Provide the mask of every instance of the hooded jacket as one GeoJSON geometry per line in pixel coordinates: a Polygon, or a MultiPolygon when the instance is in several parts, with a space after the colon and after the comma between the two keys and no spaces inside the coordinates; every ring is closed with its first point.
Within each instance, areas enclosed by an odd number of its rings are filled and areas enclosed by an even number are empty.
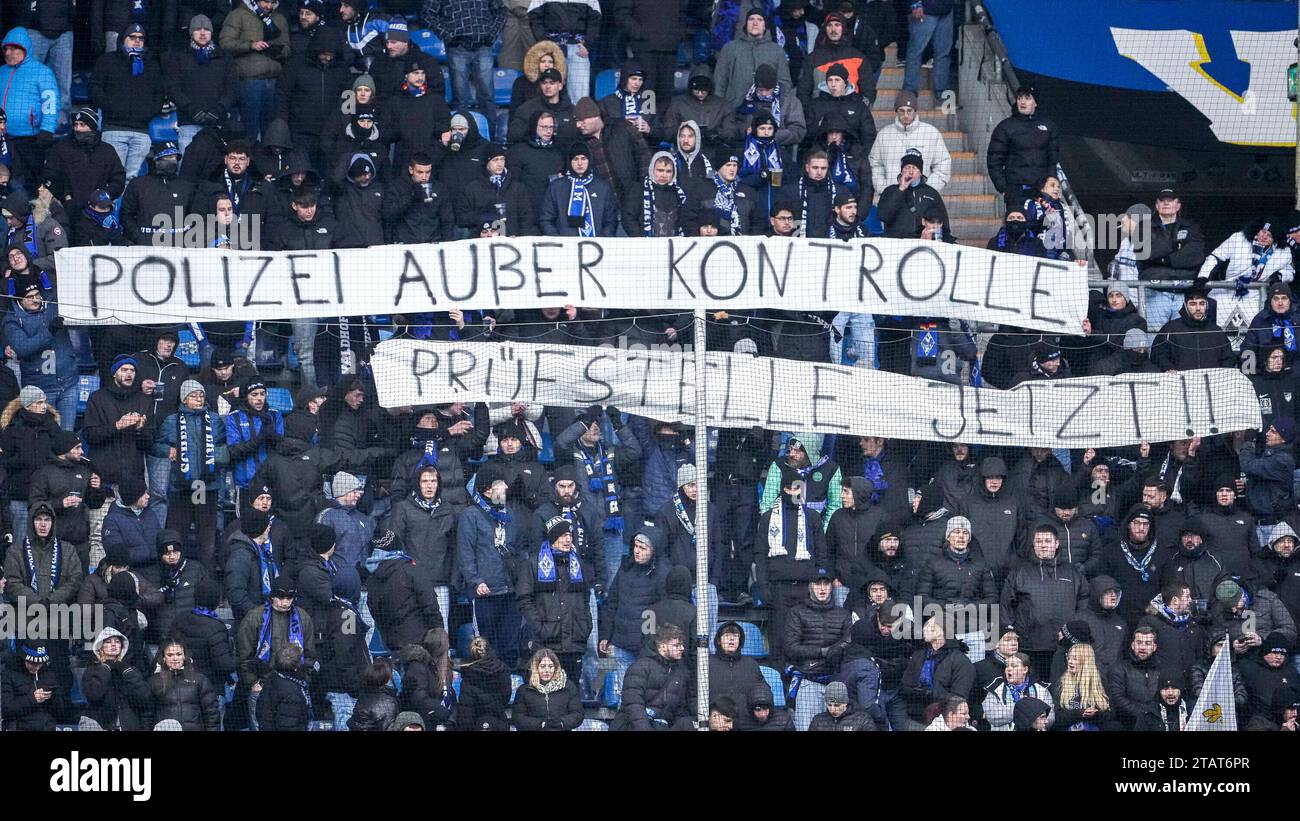
{"type": "MultiPolygon", "coordinates": [[[[542,40],[530,45],[522,57],[521,68],[522,73],[517,77],[512,85],[509,109],[512,116],[523,103],[539,95],[538,83],[541,71],[540,61],[543,56],[548,55],[553,59],[555,67],[560,73],[562,78],[567,78],[567,61],[564,49],[555,43],[548,40],[542,40]]],[[[500,65],[508,65],[504,61],[500,65]]]]}
{"type": "Polygon", "coordinates": [[[1162,654],[1163,650],[1159,649],[1145,660],[1139,659],[1130,648],[1126,648],[1119,662],[1112,666],[1107,676],[1106,690],[1111,702],[1112,712],[1127,728],[1131,728],[1147,710],[1152,701],[1158,697],[1158,684],[1164,660],[1162,654]]]}
{"type": "Polygon", "coordinates": [[[28,311],[16,298],[10,309],[3,314],[3,339],[13,350],[19,363],[23,384],[36,386],[47,392],[53,393],[73,389],[78,375],[77,356],[68,330],[61,325],[57,294],[47,291],[42,295],[46,298],[38,311],[28,311]],[[48,359],[52,351],[53,362],[48,359]]]}
{"type": "Polygon", "coordinates": [[[1199,518],[1188,523],[1186,530],[1192,530],[1203,537],[1199,547],[1189,549],[1180,540],[1175,551],[1167,557],[1160,570],[1161,585],[1176,579],[1190,586],[1193,599],[1209,602],[1214,598],[1217,585],[1231,574],[1215,554],[1214,547],[1199,518]]]}
{"type": "Polygon", "coordinates": [[[593,627],[591,610],[588,604],[588,590],[600,581],[598,545],[589,542],[586,555],[579,553],[575,544],[569,552],[567,562],[563,561],[565,554],[558,550],[551,551],[553,580],[543,580],[542,547],[526,550],[519,559],[515,590],[519,610],[532,631],[531,649],[550,648],[558,654],[583,652],[593,627]],[[581,578],[574,578],[574,558],[579,560],[582,573],[581,578]]]}
{"type": "Polygon", "coordinates": [[[456,508],[442,497],[441,482],[434,498],[435,505],[431,511],[417,503],[410,494],[394,503],[388,527],[395,532],[406,546],[408,552],[415,560],[417,569],[425,573],[434,585],[448,585],[451,581],[455,551],[456,508]]]}
{"type": "Polygon", "coordinates": [[[348,170],[344,172],[344,179],[336,182],[334,207],[338,222],[334,244],[335,248],[360,248],[385,244],[385,227],[383,215],[383,202],[388,190],[386,183],[380,180],[377,165],[367,153],[357,152],[347,158],[348,170]],[[368,169],[372,178],[370,183],[364,187],[359,186],[352,174],[353,167],[368,169]]]}
{"type": "Polygon", "coordinates": [[[790,98],[795,98],[794,85],[784,50],[774,41],[770,31],[766,27],[762,34],[754,36],[743,30],[719,51],[714,71],[715,93],[732,106],[739,105],[753,85],[755,71],[760,64],[770,64],[776,69],[778,82],[790,98]]]}
{"type": "Polygon", "coordinates": [[[448,678],[440,687],[437,672],[438,660],[434,659],[428,650],[421,645],[409,645],[401,650],[400,657],[404,667],[399,704],[400,710],[417,712],[424,719],[427,727],[449,724],[455,700],[455,694],[450,677],[450,665],[446,666],[448,678]]]}
{"type": "Polygon", "coordinates": [[[949,181],[951,173],[951,156],[942,133],[932,125],[922,121],[919,116],[910,126],[903,126],[897,117],[892,123],[880,129],[870,151],[869,158],[872,170],[873,189],[882,193],[891,187],[897,189],[899,168],[902,157],[911,149],[919,150],[923,158],[926,182],[936,193],[941,192],[949,181]]]}
{"type": "Polygon", "coordinates": [[[790,609],[784,622],[783,651],[782,658],[807,675],[832,675],[838,670],[843,652],[849,643],[853,615],[847,610],[834,604],[833,596],[824,602],[815,601],[810,592],[807,598],[790,609]]]}
{"type": "Polygon", "coordinates": [[[793,719],[788,709],[774,707],[772,691],[766,681],[754,685],[747,694],[745,711],[740,714],[735,728],[740,731],[794,731],[793,719]],[[761,723],[754,717],[753,707],[764,704],[770,711],[767,720],[761,723]]]}
{"type": "Polygon", "coordinates": [[[864,477],[853,476],[848,481],[854,500],[853,508],[842,507],[831,514],[826,533],[827,548],[833,564],[835,577],[851,589],[858,590],[869,580],[867,576],[872,575],[872,564],[877,555],[875,537],[885,523],[886,511],[882,506],[870,504],[872,486],[864,477]]]}
{"type": "Polygon", "coordinates": [[[14,399],[5,408],[0,418],[0,427],[4,428],[0,436],[0,451],[4,453],[3,463],[6,476],[6,497],[8,501],[26,504],[29,497],[31,480],[34,474],[49,458],[52,436],[60,429],[60,417],[53,407],[41,415],[24,409],[20,400],[14,399]]]}
{"type": "Polygon", "coordinates": [[[81,713],[97,722],[106,730],[138,731],[152,728],[153,696],[144,673],[135,665],[123,660],[107,663],[98,661],[98,655],[106,639],[113,637],[120,639],[123,646],[119,659],[127,659],[131,644],[126,636],[112,627],[106,627],[94,639],[93,650],[96,660],[84,672],[81,684],[82,695],[87,699],[81,713]]]}
{"type": "MultiPolygon", "coordinates": [[[[745,636],[739,625],[732,620],[719,625],[714,635],[712,652],[709,658],[709,691],[711,699],[724,695],[730,697],[737,706],[738,714],[742,715],[748,712],[750,694],[759,686],[768,689],[757,660],[744,654],[745,636]],[[740,631],[739,643],[734,653],[726,653],[721,648],[720,639],[724,630],[740,631]]],[[[770,703],[770,690],[767,699],[770,703]]]]}
{"type": "Polygon", "coordinates": [[[507,167],[511,175],[515,175],[514,186],[522,189],[529,199],[536,217],[550,181],[553,177],[562,173],[565,166],[563,150],[555,137],[546,145],[539,144],[535,139],[537,122],[545,112],[540,109],[535,110],[526,122],[526,131],[521,128],[519,139],[511,143],[507,151],[507,167]]]}
{"type": "MultiPolygon", "coordinates": [[[[978,540],[980,550],[991,568],[999,578],[1005,575],[1014,561],[1017,531],[1020,521],[1025,514],[1025,500],[1018,495],[1008,480],[1005,464],[993,468],[995,474],[1005,476],[1002,487],[994,494],[987,490],[982,476],[976,476],[974,492],[968,495],[959,509],[961,514],[970,520],[972,537],[978,540]]],[[[986,472],[979,468],[981,474],[986,472]]]]}
{"type": "Polygon", "coordinates": [[[56,131],[58,123],[58,106],[45,106],[45,101],[51,99],[58,100],[60,96],[59,85],[51,68],[34,58],[31,39],[27,28],[15,27],[4,36],[3,45],[15,45],[24,50],[25,56],[18,66],[0,65],[0,109],[6,111],[9,137],[31,137],[42,131],[52,134],[56,131]]]}
{"type": "Polygon", "coordinates": [[[0,668],[0,698],[5,706],[3,731],[33,731],[54,732],[57,724],[66,722],[70,718],[71,708],[67,685],[49,663],[44,663],[35,674],[28,672],[21,655],[15,654],[6,658],[6,662],[0,668]],[[38,702],[35,697],[36,690],[50,690],[52,695],[43,702],[38,702]]]}
{"type": "Polygon", "coordinates": [[[1118,661],[1128,646],[1129,628],[1128,622],[1121,614],[1118,607],[1109,610],[1103,607],[1102,600],[1107,590],[1119,590],[1121,603],[1124,595],[1115,579],[1107,575],[1097,575],[1090,580],[1088,605],[1077,616],[1088,623],[1092,634],[1092,645],[1099,668],[1104,676],[1108,667],[1118,661]]]}
{"type": "Polygon", "coordinates": [[[389,647],[402,647],[420,642],[428,630],[442,627],[443,619],[436,591],[428,575],[419,570],[417,563],[400,553],[376,550],[369,559],[367,567],[378,558],[378,565],[366,580],[366,589],[369,594],[369,607],[384,644],[389,647]]]}
{"type": "Polygon", "coordinates": [[[26,541],[17,539],[7,552],[4,560],[5,598],[14,603],[24,597],[28,603],[69,604],[76,600],[84,571],[74,543],[59,537],[59,525],[57,518],[49,536],[43,539],[36,534],[34,519],[37,514],[43,512],[54,514],[53,508],[49,503],[34,501],[28,511],[26,541]],[[53,576],[56,543],[58,546],[57,583],[53,576]],[[26,545],[30,542],[32,561],[29,566],[26,557],[26,545]],[[36,583],[32,584],[31,574],[34,566],[36,583]]]}
{"type": "Polygon", "coordinates": [[[696,695],[693,679],[694,664],[685,656],[680,660],[672,661],[663,657],[653,648],[647,648],[628,669],[625,675],[620,708],[611,726],[611,730],[649,731],[657,728],[667,729],[680,720],[694,720],[696,695]]]}
{"type": "Polygon", "coordinates": [[[487,213],[497,220],[504,219],[501,235],[513,237],[540,235],[541,231],[537,221],[537,207],[540,201],[539,190],[528,190],[525,182],[516,169],[511,167],[507,158],[506,173],[498,189],[485,163],[475,169],[477,176],[469,176],[472,172],[467,169],[456,185],[456,210],[459,226],[470,230],[471,237],[476,237],[487,213]]]}
{"type": "Polygon", "coordinates": [[[125,191],[126,177],[122,162],[113,147],[104,142],[96,132],[93,143],[86,145],[74,138],[56,142],[47,154],[42,178],[51,182],[50,192],[71,211],[79,211],[87,205],[91,194],[97,189],[105,189],[115,199],[125,191]]]}
{"type": "Polygon", "coordinates": [[[644,614],[664,596],[670,564],[666,557],[661,556],[658,544],[648,564],[638,565],[630,554],[624,557],[610,584],[607,596],[599,605],[599,635],[601,641],[609,641],[616,647],[635,653],[639,651],[646,637],[644,631],[644,614]]]}

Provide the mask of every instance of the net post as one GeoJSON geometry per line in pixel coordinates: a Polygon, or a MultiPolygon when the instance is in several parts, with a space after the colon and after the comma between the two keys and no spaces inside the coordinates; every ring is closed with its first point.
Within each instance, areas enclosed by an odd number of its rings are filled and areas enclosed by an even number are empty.
{"type": "Polygon", "coordinates": [[[695,580],[697,668],[697,717],[701,728],[707,727],[709,706],[708,587],[709,506],[707,404],[705,385],[706,322],[704,310],[695,309],[693,323],[693,354],[695,394],[694,422],[696,482],[697,494],[695,523],[696,531],[695,580]]]}

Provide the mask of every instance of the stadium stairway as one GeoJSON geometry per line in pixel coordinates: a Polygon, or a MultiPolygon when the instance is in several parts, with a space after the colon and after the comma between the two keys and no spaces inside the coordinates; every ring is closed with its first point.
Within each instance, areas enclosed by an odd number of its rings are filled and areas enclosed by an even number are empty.
{"type": "MultiPolygon", "coordinates": [[[[952,177],[941,193],[950,216],[951,227],[959,243],[981,247],[996,233],[1002,223],[1001,200],[988,178],[975,146],[961,126],[956,109],[946,113],[935,99],[931,90],[931,70],[923,67],[918,105],[920,119],[938,128],[943,134],[952,159],[952,177]]],[[[902,65],[895,67],[896,45],[886,48],[886,58],[877,86],[877,97],[872,107],[878,129],[892,123],[895,117],[893,106],[895,96],[902,87],[904,72],[902,65]]]]}

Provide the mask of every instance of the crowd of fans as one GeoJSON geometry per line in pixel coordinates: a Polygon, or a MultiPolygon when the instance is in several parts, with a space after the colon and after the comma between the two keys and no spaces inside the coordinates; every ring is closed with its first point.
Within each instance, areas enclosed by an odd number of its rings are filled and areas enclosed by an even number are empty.
{"type": "MultiPolygon", "coordinates": [[[[1293,261],[1300,215],[1257,220],[1211,252],[1173,190],[1159,192],[1146,248],[1133,212],[1107,286],[1076,333],[1058,336],[930,318],[769,310],[708,316],[708,348],[855,366],[1005,389],[1029,380],[1240,366],[1252,376],[1263,416],[1262,430],[1097,451],[978,447],[757,429],[721,429],[710,444],[708,579],[696,580],[697,476],[690,429],[601,407],[577,409],[514,403],[378,409],[367,360],[379,337],[669,345],[691,341],[692,315],[566,307],[313,320],[65,327],[58,313],[56,250],[70,246],[150,245],[295,251],[445,241],[474,236],[754,235],[865,238],[873,203],[886,237],[954,242],[942,194],[953,169],[942,132],[922,120],[921,59],[934,51],[930,101],[948,99],[955,5],[951,0],[640,2],[443,0],[417,10],[321,0],[94,4],[89,106],[72,103],[72,3],[41,0],[5,34],[0,79],[0,210],[8,224],[0,380],[4,598],[9,604],[99,606],[107,621],[93,636],[0,644],[0,712],[4,728],[302,729],[328,719],[336,729],[579,729],[599,699],[614,706],[611,729],[688,729],[695,717],[694,651],[701,636],[711,642],[709,726],[715,730],[1182,729],[1216,653],[1232,652],[1240,724],[1295,731],[1300,688],[1292,662],[1300,591],[1293,261]],[[907,55],[895,121],[877,131],[872,109],[888,42],[907,55]],[[496,65],[523,69],[499,112],[491,74],[496,65]],[[687,92],[672,94],[680,42],[695,46],[687,92]],[[953,629],[931,606],[988,614],[990,622],[953,629]],[[445,63],[411,42],[421,23],[441,37],[445,63]],[[618,66],[618,90],[593,100],[594,74],[618,66]],[[151,142],[155,117],[176,114],[176,141],[151,142]],[[717,616],[720,606],[765,623],[762,636],[717,616]],[[709,591],[697,626],[696,582],[709,591]],[[99,380],[83,406],[83,372],[99,380]],[[1214,299],[1209,280],[1236,281],[1214,299]]],[[[988,145],[988,173],[1008,212],[989,249],[1070,261],[1069,223],[1056,173],[1057,133],[1028,87],[988,145]]]]}

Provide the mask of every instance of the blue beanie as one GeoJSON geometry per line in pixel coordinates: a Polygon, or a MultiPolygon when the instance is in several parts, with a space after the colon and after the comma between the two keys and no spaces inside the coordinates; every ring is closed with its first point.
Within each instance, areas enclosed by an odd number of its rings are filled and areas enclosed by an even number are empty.
{"type": "Polygon", "coordinates": [[[126,354],[119,354],[113,361],[110,372],[113,376],[124,365],[130,365],[138,369],[139,366],[137,361],[132,355],[126,354]]]}

